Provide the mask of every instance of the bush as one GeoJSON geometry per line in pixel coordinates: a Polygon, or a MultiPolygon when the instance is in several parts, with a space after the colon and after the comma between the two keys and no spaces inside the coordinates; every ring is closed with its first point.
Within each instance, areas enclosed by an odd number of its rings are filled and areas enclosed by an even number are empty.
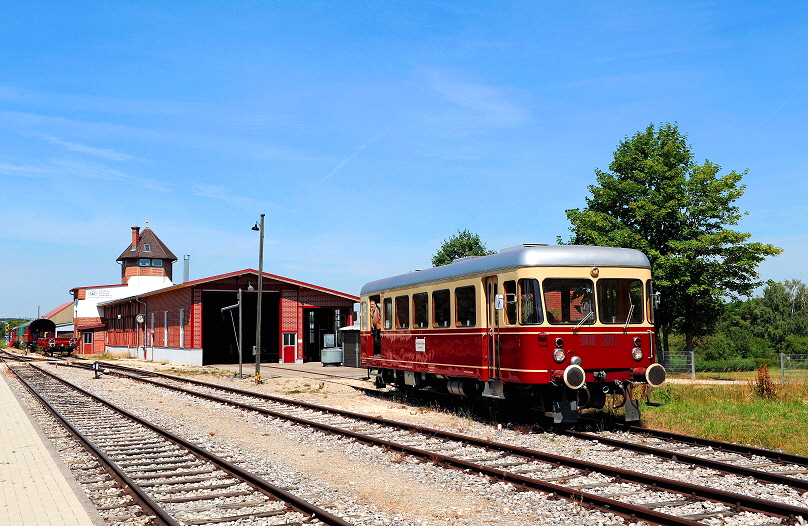
{"type": "Polygon", "coordinates": [[[755,359],[741,358],[733,358],[735,359],[717,360],[712,360],[696,359],[695,368],[697,372],[725,372],[748,371],[754,371],[758,368],[758,364],[755,359]]]}

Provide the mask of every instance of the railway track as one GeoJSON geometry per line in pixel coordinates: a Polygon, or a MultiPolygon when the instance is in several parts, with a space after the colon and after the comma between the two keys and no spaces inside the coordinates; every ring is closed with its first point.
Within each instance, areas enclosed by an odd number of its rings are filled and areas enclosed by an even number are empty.
{"type": "MultiPolygon", "coordinates": [[[[808,505],[797,505],[751,496],[573,458],[442,431],[250,392],[104,363],[104,367],[137,380],[308,426],[394,451],[398,451],[442,465],[486,475],[493,479],[510,482],[526,489],[552,493],[624,516],[660,524],[695,524],[702,520],[730,517],[762,524],[793,521],[808,515],[808,505]]],[[[763,472],[749,468],[728,468],[713,464],[719,478],[730,472],[763,481],[756,483],[759,494],[789,494],[798,499],[805,480],[779,475],[775,478],[755,477],[763,472]]],[[[679,470],[687,461],[659,459],[673,470],[679,470]]],[[[607,447],[616,448],[620,445],[610,443],[607,447]]]]}
{"type": "Polygon", "coordinates": [[[324,524],[344,526],[349,523],[205,450],[146,421],[115,407],[94,395],[31,364],[9,366],[19,379],[48,409],[95,457],[103,469],[91,462],[78,480],[99,491],[92,497],[101,512],[116,523],[184,526],[215,524],[241,524],[248,520],[251,525],[282,525],[324,524]]]}

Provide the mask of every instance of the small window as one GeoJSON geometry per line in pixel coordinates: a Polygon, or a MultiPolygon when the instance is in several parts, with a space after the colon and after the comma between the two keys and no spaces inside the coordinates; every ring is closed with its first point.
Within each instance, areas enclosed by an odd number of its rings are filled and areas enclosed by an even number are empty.
{"type": "Polygon", "coordinates": [[[415,328],[428,328],[428,293],[424,292],[422,293],[413,294],[414,327],[415,328]]]}
{"type": "Polygon", "coordinates": [[[383,302],[384,325],[384,329],[391,329],[392,327],[393,311],[391,298],[385,298],[383,302]]]}
{"type": "Polygon", "coordinates": [[[405,329],[409,327],[409,296],[399,296],[395,298],[396,316],[396,329],[405,329]]]}
{"type": "Polygon", "coordinates": [[[136,245],[131,245],[130,250],[131,251],[136,251],[136,245]]]}
{"type": "Polygon", "coordinates": [[[149,259],[140,259],[139,262],[139,266],[143,267],[147,267],[151,266],[151,260],[149,259]]]}
{"type": "Polygon", "coordinates": [[[656,307],[655,302],[658,302],[657,296],[655,294],[652,280],[647,280],[646,285],[647,302],[647,306],[648,316],[649,322],[654,323],[654,312],[656,307]]]}
{"type": "Polygon", "coordinates": [[[506,281],[503,285],[505,297],[505,304],[504,308],[505,314],[505,324],[512,325],[517,323],[517,310],[516,287],[516,282],[512,280],[510,281],[506,281]]]}
{"type": "Polygon", "coordinates": [[[640,280],[624,279],[600,279],[597,286],[599,315],[601,323],[608,323],[625,324],[630,316],[630,323],[643,323],[643,309],[642,296],[643,285],[640,280]]]}
{"type": "Polygon", "coordinates": [[[144,244],[144,252],[150,252],[150,244],[144,244]]]}
{"type": "Polygon", "coordinates": [[[583,319],[586,324],[595,323],[594,308],[594,294],[592,281],[588,279],[545,279],[543,283],[544,295],[544,303],[548,320],[552,324],[579,324],[583,319]]]}
{"type": "Polygon", "coordinates": [[[368,318],[367,317],[368,307],[367,302],[362,301],[360,308],[360,326],[362,330],[369,330],[367,323],[368,318]]]}
{"type": "Polygon", "coordinates": [[[432,295],[433,303],[433,327],[449,327],[450,321],[450,293],[449,289],[435,290],[432,295]]]}
{"type": "Polygon", "coordinates": [[[473,285],[471,286],[455,288],[456,312],[456,325],[471,327],[476,325],[476,289],[473,285]]]}
{"type": "Polygon", "coordinates": [[[535,324],[542,324],[544,316],[541,303],[541,299],[538,280],[534,279],[523,278],[519,280],[519,301],[520,323],[524,325],[535,324]]]}
{"type": "Polygon", "coordinates": [[[163,260],[159,259],[152,259],[151,262],[151,266],[154,267],[162,267],[163,265],[163,260]]]}
{"type": "Polygon", "coordinates": [[[296,340],[297,334],[295,333],[283,333],[283,345],[286,346],[296,346],[296,340]]]}

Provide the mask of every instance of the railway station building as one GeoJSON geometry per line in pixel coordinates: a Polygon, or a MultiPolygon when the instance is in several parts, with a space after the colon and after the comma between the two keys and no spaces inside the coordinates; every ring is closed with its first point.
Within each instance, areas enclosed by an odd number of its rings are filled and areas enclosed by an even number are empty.
{"type": "MultiPolygon", "coordinates": [[[[190,281],[176,285],[171,282],[172,266],[176,258],[147,226],[143,233],[133,231],[132,243],[118,259],[122,266],[122,284],[99,287],[78,287],[74,292],[77,313],[96,315],[76,318],[76,333],[89,334],[93,344],[82,348],[83,353],[107,352],[144,359],[191,365],[202,365],[239,362],[239,332],[241,336],[241,362],[255,363],[255,350],[259,272],[251,268],[190,281]]],[[[322,348],[337,346],[341,337],[341,328],[353,325],[358,297],[323,287],[265,272],[262,276],[261,313],[261,361],[268,363],[299,363],[319,360],[322,348]]]]}

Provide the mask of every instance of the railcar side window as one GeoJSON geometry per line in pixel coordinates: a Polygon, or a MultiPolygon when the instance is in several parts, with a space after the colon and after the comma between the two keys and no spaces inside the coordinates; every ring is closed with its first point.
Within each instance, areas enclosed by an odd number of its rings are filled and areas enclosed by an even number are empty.
{"type": "Polygon", "coordinates": [[[384,326],[385,329],[391,329],[392,327],[393,310],[392,305],[392,298],[385,298],[383,302],[384,326]]]}
{"type": "Polygon", "coordinates": [[[538,280],[534,279],[523,278],[519,280],[519,298],[520,320],[520,324],[541,324],[544,319],[538,280]]]}
{"type": "Polygon", "coordinates": [[[626,279],[600,279],[597,286],[599,315],[601,323],[610,323],[625,324],[630,315],[630,323],[643,323],[643,285],[640,280],[626,279]]]}
{"type": "Polygon", "coordinates": [[[549,278],[543,280],[544,302],[548,321],[552,324],[579,324],[583,319],[586,324],[595,323],[594,308],[594,289],[592,281],[588,279],[557,279],[549,278]]]}
{"type": "Polygon", "coordinates": [[[424,292],[422,293],[413,294],[414,327],[415,328],[428,328],[428,293],[424,292]]]}
{"type": "Polygon", "coordinates": [[[360,326],[362,330],[368,330],[367,319],[368,321],[368,307],[367,302],[361,302],[360,317],[360,326]]]}
{"type": "Polygon", "coordinates": [[[657,299],[654,292],[653,284],[653,280],[647,280],[646,284],[647,304],[648,318],[649,322],[654,323],[654,312],[656,305],[654,304],[657,299]]]}
{"type": "Polygon", "coordinates": [[[473,286],[459,287],[455,289],[456,309],[456,325],[471,327],[476,325],[476,287],[472,285],[473,286]]]}
{"type": "Polygon", "coordinates": [[[409,296],[399,296],[395,298],[396,316],[396,329],[405,329],[409,327],[409,296]]]}
{"type": "Polygon", "coordinates": [[[517,324],[517,310],[516,287],[516,282],[512,280],[503,282],[503,286],[505,297],[505,306],[504,310],[505,314],[505,323],[509,325],[517,324]]]}
{"type": "Polygon", "coordinates": [[[444,289],[440,290],[437,290],[432,293],[433,307],[433,327],[449,327],[450,321],[450,293],[449,289],[444,289]]]}

